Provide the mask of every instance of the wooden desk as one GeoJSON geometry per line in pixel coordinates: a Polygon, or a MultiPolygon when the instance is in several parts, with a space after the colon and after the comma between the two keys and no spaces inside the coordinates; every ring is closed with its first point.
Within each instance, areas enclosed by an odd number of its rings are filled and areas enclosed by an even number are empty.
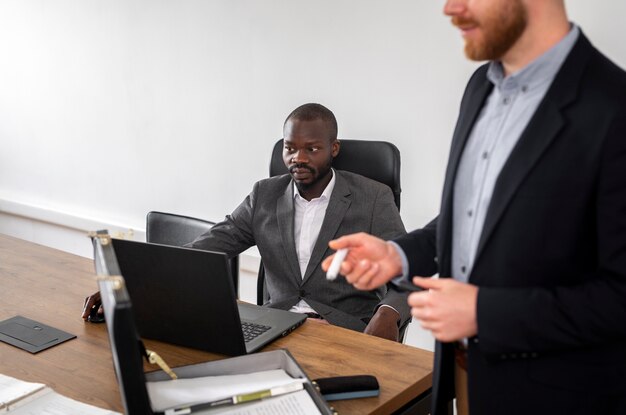
{"type": "MultiPolygon", "coordinates": [[[[45,383],[61,394],[87,403],[121,412],[122,406],[113,368],[106,330],[103,324],[85,323],[79,316],[85,296],[97,290],[93,261],[60,251],[0,234],[0,320],[20,315],[75,334],[77,338],[34,355],[0,341],[0,373],[24,380],[45,383]]],[[[339,414],[389,414],[405,406],[417,397],[427,393],[431,384],[433,353],[337,327],[307,322],[290,335],[271,344],[266,350],[287,348],[311,378],[359,374],[374,374],[381,385],[380,397],[331,402],[339,414]]],[[[219,355],[147,340],[148,347],[159,352],[168,363],[173,367],[217,359],[219,355]]]]}

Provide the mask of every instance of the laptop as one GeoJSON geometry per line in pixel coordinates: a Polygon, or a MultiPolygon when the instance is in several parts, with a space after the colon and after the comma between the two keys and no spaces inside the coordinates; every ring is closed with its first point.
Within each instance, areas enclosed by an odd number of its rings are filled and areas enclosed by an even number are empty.
{"type": "Polygon", "coordinates": [[[237,302],[226,254],[221,253],[118,239],[113,239],[114,251],[132,303],[139,334],[143,337],[231,356],[235,356],[257,351],[272,341],[291,332],[306,320],[306,315],[244,303],[237,302]]]}

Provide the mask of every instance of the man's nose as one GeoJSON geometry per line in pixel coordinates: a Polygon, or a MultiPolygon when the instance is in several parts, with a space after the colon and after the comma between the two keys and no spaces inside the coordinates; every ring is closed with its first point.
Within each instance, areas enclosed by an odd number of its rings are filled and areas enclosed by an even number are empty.
{"type": "Polygon", "coordinates": [[[448,16],[453,16],[461,14],[465,11],[466,7],[467,0],[447,0],[444,6],[443,13],[448,16]]]}
{"type": "Polygon", "coordinates": [[[295,152],[292,157],[292,161],[295,163],[300,164],[308,163],[308,159],[305,154],[305,152],[300,150],[295,152]]]}

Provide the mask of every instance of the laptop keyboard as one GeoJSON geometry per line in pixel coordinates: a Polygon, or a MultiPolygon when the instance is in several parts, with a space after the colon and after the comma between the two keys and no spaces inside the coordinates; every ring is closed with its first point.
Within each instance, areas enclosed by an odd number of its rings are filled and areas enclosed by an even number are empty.
{"type": "Polygon", "coordinates": [[[272,327],[259,324],[248,322],[241,322],[245,342],[248,342],[254,339],[271,328],[272,327]]]}

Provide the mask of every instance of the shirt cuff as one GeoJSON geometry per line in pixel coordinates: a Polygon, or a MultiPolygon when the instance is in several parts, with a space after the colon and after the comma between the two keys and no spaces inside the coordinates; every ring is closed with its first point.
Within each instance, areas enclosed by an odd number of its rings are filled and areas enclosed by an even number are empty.
{"type": "Polygon", "coordinates": [[[402,273],[400,276],[396,277],[392,280],[394,283],[399,282],[403,280],[408,279],[409,273],[409,266],[408,259],[402,248],[394,241],[387,241],[387,243],[391,244],[396,250],[401,259],[402,263],[402,273]]]}

